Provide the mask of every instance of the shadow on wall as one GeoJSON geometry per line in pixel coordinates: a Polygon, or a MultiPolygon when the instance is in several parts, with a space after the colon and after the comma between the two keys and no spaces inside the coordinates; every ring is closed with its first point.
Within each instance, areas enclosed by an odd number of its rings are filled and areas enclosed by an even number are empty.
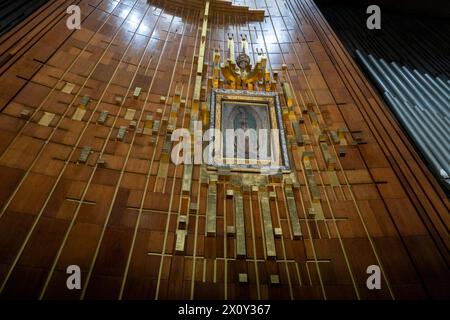
{"type": "Polygon", "coordinates": [[[30,15],[44,4],[48,2],[48,0],[35,0],[31,1],[27,0],[17,0],[13,1],[0,1],[0,36],[12,29],[16,25],[22,21],[30,15]]]}
{"type": "Polygon", "coordinates": [[[323,0],[315,0],[318,6],[341,5],[349,5],[366,7],[370,5],[378,5],[388,10],[393,13],[407,14],[431,17],[448,18],[450,17],[450,1],[446,0],[393,0],[323,0]]]}

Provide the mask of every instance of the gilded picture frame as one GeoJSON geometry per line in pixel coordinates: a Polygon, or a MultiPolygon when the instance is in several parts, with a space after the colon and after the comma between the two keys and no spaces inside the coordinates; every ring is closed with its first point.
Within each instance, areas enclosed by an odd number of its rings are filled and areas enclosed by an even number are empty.
{"type": "Polygon", "coordinates": [[[214,89],[211,93],[209,104],[210,108],[210,129],[213,134],[210,135],[210,147],[208,157],[208,165],[213,167],[229,169],[235,171],[266,172],[264,171],[290,172],[290,164],[287,147],[285,130],[282,117],[282,113],[279,96],[274,92],[265,92],[238,90],[214,89]],[[253,159],[245,158],[227,158],[224,150],[226,129],[231,129],[226,124],[231,122],[224,121],[225,117],[233,111],[227,110],[234,107],[243,110],[258,114],[259,122],[264,128],[276,130],[268,130],[273,135],[268,138],[268,154],[271,158],[264,158],[258,157],[253,159]],[[219,137],[218,132],[224,133],[219,137]]]}

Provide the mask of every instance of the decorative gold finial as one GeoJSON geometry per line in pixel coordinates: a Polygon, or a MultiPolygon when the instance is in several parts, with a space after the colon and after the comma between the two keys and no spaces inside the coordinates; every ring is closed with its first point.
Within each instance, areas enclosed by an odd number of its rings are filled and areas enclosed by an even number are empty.
{"type": "Polygon", "coordinates": [[[230,84],[233,89],[237,85],[243,87],[247,87],[252,88],[254,83],[264,79],[266,75],[266,58],[262,51],[258,51],[257,61],[254,67],[252,69],[251,60],[248,54],[248,47],[247,38],[245,35],[241,35],[242,43],[242,53],[234,60],[234,43],[233,36],[228,35],[228,42],[229,56],[226,62],[221,64],[221,70],[224,77],[230,84]]]}

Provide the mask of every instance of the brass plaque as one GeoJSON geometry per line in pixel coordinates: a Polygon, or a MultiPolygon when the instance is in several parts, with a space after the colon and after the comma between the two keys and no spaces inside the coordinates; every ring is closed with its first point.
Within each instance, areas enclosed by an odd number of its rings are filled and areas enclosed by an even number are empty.
{"type": "Polygon", "coordinates": [[[285,82],[281,85],[283,86],[283,90],[285,97],[287,106],[290,107],[292,107],[294,102],[294,99],[292,90],[289,83],[285,82]]]}
{"type": "Polygon", "coordinates": [[[329,173],[328,171],[329,180],[330,178],[330,183],[332,187],[336,187],[340,186],[340,184],[339,180],[335,171],[330,171],[329,173]]]}
{"type": "Polygon", "coordinates": [[[295,239],[299,239],[303,236],[302,235],[301,229],[297,212],[297,209],[293,192],[291,187],[286,187],[285,192],[288,209],[290,221],[291,222],[293,237],[295,239]]]}
{"type": "Polygon", "coordinates": [[[234,205],[235,211],[234,209],[235,220],[236,244],[237,242],[236,249],[236,253],[238,257],[246,257],[246,251],[245,232],[244,217],[243,202],[243,198],[241,194],[239,194],[234,197],[234,205]]]}
{"type": "Polygon", "coordinates": [[[292,124],[294,131],[297,144],[301,146],[304,145],[303,135],[302,134],[300,126],[298,122],[292,122],[292,124]]]}
{"type": "Polygon", "coordinates": [[[86,110],[80,107],[78,107],[72,117],[72,120],[81,121],[83,118],[86,112],[86,110]]]}
{"type": "Polygon", "coordinates": [[[313,209],[314,209],[315,214],[315,218],[318,220],[323,220],[325,219],[321,203],[319,202],[315,203],[313,203],[311,204],[313,209]]]}
{"type": "Polygon", "coordinates": [[[276,258],[276,251],[274,235],[273,230],[272,220],[270,211],[269,198],[267,193],[263,193],[260,198],[261,209],[263,218],[264,232],[265,237],[267,258],[272,259],[276,258]]]}
{"type": "Polygon", "coordinates": [[[49,126],[50,124],[53,120],[55,116],[56,115],[52,113],[44,112],[44,115],[43,115],[38,123],[40,125],[45,126],[49,126]]]}
{"type": "Polygon", "coordinates": [[[184,167],[183,179],[182,184],[182,190],[183,194],[189,194],[191,190],[192,176],[193,165],[191,164],[185,164],[184,167]]]}
{"type": "Polygon", "coordinates": [[[74,88],[75,88],[75,84],[74,84],[67,82],[61,91],[64,93],[71,94],[74,88]]]}
{"type": "Polygon", "coordinates": [[[176,253],[180,253],[180,254],[184,252],[185,248],[186,230],[177,230],[176,233],[176,245],[175,249],[176,253]]]}
{"type": "Polygon", "coordinates": [[[126,119],[124,120],[133,120],[136,112],[136,110],[132,109],[127,109],[126,113],[124,118],[126,119]]]}
{"type": "Polygon", "coordinates": [[[206,224],[206,230],[207,236],[215,236],[216,232],[216,217],[217,195],[217,187],[215,183],[211,183],[209,186],[208,191],[207,211],[206,224]]]}

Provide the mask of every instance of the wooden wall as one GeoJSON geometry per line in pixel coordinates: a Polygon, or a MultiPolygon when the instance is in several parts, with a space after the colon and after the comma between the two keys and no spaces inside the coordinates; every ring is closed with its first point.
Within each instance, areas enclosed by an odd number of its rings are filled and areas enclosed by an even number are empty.
{"type": "MultiPolygon", "coordinates": [[[[145,0],[80,0],[76,1],[53,1],[53,13],[50,17],[36,16],[0,40],[0,202],[0,294],[1,298],[134,299],[374,299],[449,298],[449,202],[376,93],[343,48],[312,1],[253,0],[240,3],[267,10],[264,21],[245,23],[243,17],[225,20],[222,15],[211,15],[205,62],[212,63],[214,48],[225,49],[227,33],[246,34],[250,40],[251,58],[258,48],[268,52],[268,67],[294,88],[295,104],[289,111],[297,122],[303,117],[302,131],[312,144],[290,147],[294,178],[298,181],[293,190],[303,239],[293,239],[288,214],[285,185],[274,180],[264,188],[243,189],[247,258],[237,258],[235,252],[236,239],[226,235],[226,225],[233,225],[233,200],[226,197],[229,181],[217,182],[217,234],[213,238],[204,235],[208,184],[201,181],[201,166],[194,165],[191,192],[183,195],[181,189],[184,166],[165,165],[162,152],[172,100],[178,87],[187,104],[178,111],[177,126],[188,129],[201,27],[200,12],[185,9],[174,12],[148,5],[145,0]],[[260,199],[262,190],[273,193],[269,201],[272,224],[283,229],[283,237],[275,239],[276,259],[268,260],[260,199]],[[321,201],[313,203],[301,157],[303,151],[313,151],[311,164],[321,201]],[[72,3],[79,3],[83,14],[82,30],[70,32],[65,26],[65,8],[72,3]],[[326,133],[330,150],[337,160],[336,171],[328,171],[316,138],[317,128],[326,133]],[[69,291],[66,287],[66,267],[78,264],[82,270],[82,290],[69,291]],[[175,253],[177,222],[180,213],[188,216],[186,244],[183,253],[175,253]],[[382,290],[367,290],[367,266],[376,264],[382,268],[382,290]],[[162,123],[159,131],[149,135],[129,128],[130,121],[136,121],[137,128],[143,128],[149,112],[162,123]],[[331,142],[330,130],[348,129],[345,158],[337,155],[338,147],[331,142]],[[82,98],[88,94],[91,98],[80,121],[76,115],[82,98]],[[93,148],[86,163],[80,163],[80,154],[85,146],[93,148]],[[313,206],[322,210],[323,217],[311,217],[306,212],[313,206]],[[100,111],[110,111],[105,124],[97,123],[100,111]],[[316,113],[319,123],[315,125],[302,109],[316,113]],[[120,126],[129,127],[123,141],[117,138],[120,126]],[[239,273],[248,274],[248,284],[238,283],[239,273]],[[270,284],[270,275],[279,275],[280,285],[270,284]],[[138,98],[133,95],[136,87],[143,88],[138,98]],[[31,110],[29,119],[21,112],[31,110]],[[76,85],[70,91],[67,82],[76,85]],[[137,110],[131,116],[127,109],[137,110]]],[[[288,136],[294,135],[291,123],[286,121],[288,136]]]]}

